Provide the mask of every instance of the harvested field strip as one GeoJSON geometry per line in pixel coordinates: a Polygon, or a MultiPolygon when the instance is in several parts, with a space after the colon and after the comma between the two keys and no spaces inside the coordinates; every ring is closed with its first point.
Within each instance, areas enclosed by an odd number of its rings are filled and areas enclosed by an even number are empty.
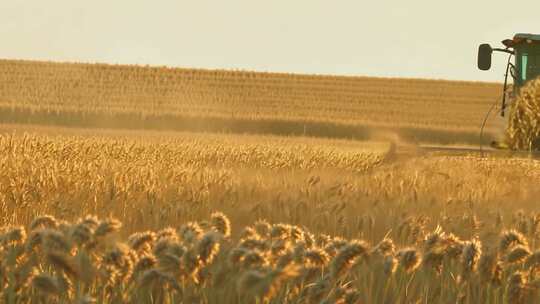
{"type": "MultiPolygon", "coordinates": [[[[372,122],[364,124],[355,123],[345,124],[323,119],[293,120],[286,120],[273,118],[261,119],[245,119],[234,117],[215,117],[183,116],[179,114],[144,114],[129,112],[103,113],[85,113],[75,110],[50,110],[5,106],[0,105],[0,122],[14,124],[26,124],[50,126],[141,130],[174,130],[178,131],[259,134],[289,136],[304,136],[330,138],[364,140],[380,140],[380,134],[393,134],[405,141],[440,144],[465,144],[476,145],[480,143],[479,128],[458,127],[447,129],[427,128],[421,125],[402,126],[396,127],[389,122],[377,125],[372,122]]],[[[484,144],[488,144],[500,131],[492,130],[485,131],[484,144]]]]}

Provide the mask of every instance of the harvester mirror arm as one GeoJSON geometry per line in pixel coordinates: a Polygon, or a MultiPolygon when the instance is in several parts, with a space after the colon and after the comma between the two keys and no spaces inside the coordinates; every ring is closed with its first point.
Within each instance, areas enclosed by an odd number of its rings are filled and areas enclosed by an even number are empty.
{"type": "Polygon", "coordinates": [[[513,55],[514,53],[515,52],[507,48],[506,49],[500,48],[493,48],[488,44],[484,43],[479,46],[478,51],[477,65],[480,70],[484,70],[485,71],[490,69],[491,68],[492,58],[492,54],[494,51],[506,53],[513,55]]]}
{"type": "Polygon", "coordinates": [[[495,51],[507,53],[513,55],[515,54],[515,52],[509,49],[497,48],[492,48],[493,51],[495,51]]]}

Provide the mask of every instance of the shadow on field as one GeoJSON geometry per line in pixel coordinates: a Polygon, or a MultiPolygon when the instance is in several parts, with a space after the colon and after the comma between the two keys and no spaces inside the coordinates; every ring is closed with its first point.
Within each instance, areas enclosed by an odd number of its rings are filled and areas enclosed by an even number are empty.
{"type": "MultiPolygon", "coordinates": [[[[87,128],[98,128],[140,130],[164,130],[202,132],[209,132],[276,135],[289,136],[303,136],[344,139],[365,140],[380,139],[380,134],[391,134],[398,137],[402,141],[414,143],[455,144],[479,144],[480,141],[478,131],[445,130],[411,127],[380,127],[361,125],[343,124],[321,121],[310,121],[267,119],[259,119],[255,120],[230,117],[202,117],[174,115],[143,115],[135,113],[85,113],[78,111],[71,111],[37,110],[19,107],[5,107],[0,107],[0,123],[27,124],[53,126],[87,128]]],[[[486,144],[493,138],[494,134],[486,134],[484,140],[486,144]]]]}

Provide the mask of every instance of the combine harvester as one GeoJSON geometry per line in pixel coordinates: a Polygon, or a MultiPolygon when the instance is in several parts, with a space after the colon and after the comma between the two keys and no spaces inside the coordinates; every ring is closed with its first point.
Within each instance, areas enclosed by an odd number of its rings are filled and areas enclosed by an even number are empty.
{"type": "Polygon", "coordinates": [[[502,40],[502,44],[507,48],[493,48],[488,44],[480,44],[478,52],[478,68],[481,70],[488,70],[491,68],[492,54],[495,51],[509,54],[507,64],[504,82],[502,103],[500,115],[504,117],[507,106],[506,101],[510,96],[510,104],[517,94],[519,90],[527,81],[540,76],[540,35],[526,34],[516,34],[513,39],[502,40]],[[513,86],[508,91],[508,78],[509,74],[513,79],[513,86]],[[514,56],[514,62],[511,61],[514,56]]]}
{"type": "MultiPolygon", "coordinates": [[[[494,48],[487,44],[481,44],[478,49],[478,54],[477,63],[480,70],[489,70],[491,67],[493,52],[500,52],[508,55],[502,95],[501,105],[499,115],[504,118],[507,109],[514,101],[518,95],[521,88],[530,80],[540,77],[540,35],[518,33],[511,39],[506,39],[502,41],[504,48],[494,48]],[[509,76],[511,77],[512,85],[509,85],[509,76]]],[[[540,158],[540,145],[535,145],[528,151],[523,151],[509,150],[506,144],[502,142],[493,141],[490,148],[484,148],[481,144],[479,151],[482,155],[488,151],[492,154],[531,156],[536,158],[540,158]]],[[[459,153],[479,152],[476,149],[425,146],[424,149],[430,151],[443,151],[459,153]]],[[[481,143],[483,139],[483,129],[488,118],[496,104],[494,104],[488,112],[482,124],[480,135],[481,143]]],[[[506,125],[509,119],[504,119],[506,125]]],[[[534,142],[539,142],[540,138],[534,142]]]]}
{"type": "MultiPolygon", "coordinates": [[[[478,51],[478,68],[481,70],[489,70],[491,66],[493,52],[500,52],[508,54],[500,112],[501,117],[505,117],[505,111],[507,107],[507,101],[512,104],[522,88],[527,82],[540,76],[540,35],[518,33],[511,39],[506,39],[501,42],[506,48],[493,48],[488,44],[480,44],[478,51]],[[512,78],[513,86],[508,86],[509,74],[512,78]]],[[[535,144],[531,146],[528,152],[538,151],[540,147],[538,144],[538,139],[533,139],[535,144]]],[[[492,147],[498,149],[508,148],[503,143],[493,142],[492,147]]]]}

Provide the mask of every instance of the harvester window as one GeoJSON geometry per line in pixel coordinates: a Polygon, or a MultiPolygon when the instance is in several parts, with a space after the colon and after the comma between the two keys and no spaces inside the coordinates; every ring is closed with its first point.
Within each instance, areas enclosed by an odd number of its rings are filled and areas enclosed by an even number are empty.
{"type": "Polygon", "coordinates": [[[523,81],[527,80],[528,64],[528,54],[523,54],[521,60],[521,75],[522,81],[523,81]]]}
{"type": "Polygon", "coordinates": [[[540,53],[524,53],[521,55],[520,74],[520,81],[523,85],[527,81],[535,78],[540,76],[540,53]]]}

